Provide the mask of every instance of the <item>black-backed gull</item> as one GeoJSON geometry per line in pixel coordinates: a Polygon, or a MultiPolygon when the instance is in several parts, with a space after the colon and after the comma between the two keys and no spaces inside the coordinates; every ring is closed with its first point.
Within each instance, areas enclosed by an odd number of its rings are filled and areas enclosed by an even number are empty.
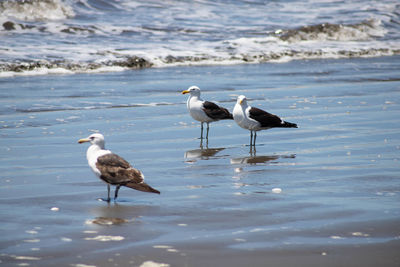
{"type": "Polygon", "coordinates": [[[187,107],[192,118],[196,120],[201,122],[201,139],[203,139],[203,123],[206,123],[207,125],[206,139],[208,139],[209,127],[209,123],[212,122],[227,119],[233,119],[232,114],[225,108],[221,107],[214,103],[209,101],[205,101],[201,99],[200,94],[200,88],[196,86],[192,86],[186,90],[182,91],[182,94],[186,94],[189,93],[190,95],[187,101],[187,107]]]}
{"type": "Polygon", "coordinates": [[[277,127],[290,128],[297,128],[297,124],[284,121],[276,115],[272,114],[258,108],[252,107],[248,105],[246,97],[244,95],[240,95],[237,99],[237,102],[233,110],[233,117],[236,123],[241,127],[250,131],[250,146],[255,146],[256,141],[257,131],[264,130],[277,127]],[[253,131],[254,133],[254,139],[253,136],[253,131]]]}

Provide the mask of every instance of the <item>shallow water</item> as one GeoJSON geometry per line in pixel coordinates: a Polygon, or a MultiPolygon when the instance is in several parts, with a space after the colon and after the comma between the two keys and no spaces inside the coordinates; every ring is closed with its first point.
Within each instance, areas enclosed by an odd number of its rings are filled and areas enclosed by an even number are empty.
{"type": "MultiPolygon", "coordinates": [[[[5,78],[0,80],[0,197],[0,261],[10,266],[27,263],[33,266],[84,264],[102,266],[109,264],[138,266],[147,261],[178,265],[203,266],[213,260],[223,266],[240,266],[243,261],[254,266],[275,262],[264,254],[272,251],[308,255],[302,249],[313,248],[310,262],[319,263],[323,255],[334,254],[335,249],[343,247],[350,250],[369,245],[386,245],[389,250],[375,250],[374,259],[363,266],[382,264],[395,267],[400,261],[391,251],[399,246],[399,165],[400,131],[398,115],[400,107],[399,56],[368,59],[298,61],[281,64],[187,67],[138,70],[104,74],[87,74],[5,78]],[[217,102],[232,110],[237,95],[246,94],[251,105],[263,108],[299,125],[299,129],[274,129],[258,133],[256,150],[250,150],[248,132],[235,125],[233,121],[223,121],[211,124],[209,141],[201,143],[199,123],[192,121],[186,110],[186,97],[179,92],[194,84],[203,89],[202,98],[217,102]],[[97,130],[105,135],[107,148],[122,156],[143,172],[149,185],[161,191],[161,195],[148,194],[125,188],[121,189],[118,203],[108,203],[97,200],[106,196],[106,186],[91,173],[85,158],[87,146],[77,144],[77,140],[97,130]],[[242,259],[235,262],[225,255],[240,255],[242,259]]],[[[348,265],[358,266],[356,257],[348,265]]],[[[299,256],[298,263],[304,263],[299,256]]]]}

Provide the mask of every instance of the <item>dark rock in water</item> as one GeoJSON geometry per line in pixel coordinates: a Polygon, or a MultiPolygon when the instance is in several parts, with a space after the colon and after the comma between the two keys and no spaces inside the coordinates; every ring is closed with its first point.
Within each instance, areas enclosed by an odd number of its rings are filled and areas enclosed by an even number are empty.
{"type": "Polygon", "coordinates": [[[283,41],[287,41],[293,38],[294,38],[305,41],[308,40],[316,39],[318,34],[323,33],[329,35],[327,36],[332,36],[332,35],[340,30],[343,26],[339,24],[335,24],[326,23],[322,24],[301,27],[297,29],[285,31],[283,35],[279,36],[283,41]]]}
{"type": "Polygon", "coordinates": [[[142,58],[136,57],[138,56],[135,56],[128,58],[127,62],[127,66],[131,68],[140,68],[151,67],[152,65],[152,63],[151,63],[146,60],[142,58]]]}
{"type": "MultiPolygon", "coordinates": [[[[2,24],[3,28],[8,31],[16,30],[16,26],[18,25],[22,30],[28,29],[32,29],[36,27],[34,25],[26,24],[16,23],[11,21],[7,21],[2,24]]],[[[44,28],[46,27],[41,27],[44,28]]],[[[39,30],[41,29],[40,27],[39,30]]]]}
{"type": "Polygon", "coordinates": [[[194,62],[198,62],[205,61],[210,59],[210,57],[206,55],[194,56],[175,56],[169,55],[163,58],[163,62],[168,63],[166,64],[177,63],[194,62]]]}
{"type": "Polygon", "coordinates": [[[90,63],[87,65],[87,69],[92,70],[98,69],[98,68],[102,67],[102,65],[98,63],[90,63]]]}
{"type": "MultiPolygon", "coordinates": [[[[35,28],[35,26],[27,24],[19,24],[19,26],[23,29],[31,29],[35,28]]],[[[44,31],[40,29],[45,27],[41,27],[41,28],[38,29],[42,31],[44,31]]]]}
{"type": "Polygon", "coordinates": [[[92,34],[94,33],[94,30],[89,28],[85,28],[74,26],[72,26],[61,30],[61,32],[65,33],[74,34],[81,32],[84,32],[92,34]]]}
{"type": "Polygon", "coordinates": [[[148,68],[152,66],[153,64],[145,59],[140,57],[134,56],[130,57],[129,57],[124,61],[120,61],[112,62],[112,65],[117,66],[131,68],[135,69],[144,68],[148,68]]]}
{"type": "Polygon", "coordinates": [[[22,72],[26,71],[30,71],[41,68],[53,69],[57,68],[61,68],[75,72],[85,72],[89,70],[95,70],[105,66],[117,66],[129,68],[133,69],[148,68],[152,67],[152,63],[142,58],[135,56],[129,57],[122,61],[110,61],[105,63],[87,62],[81,62],[79,63],[62,60],[50,61],[45,60],[25,62],[4,63],[0,63],[0,71],[22,72]]]}
{"type": "Polygon", "coordinates": [[[8,31],[14,30],[16,29],[15,27],[15,23],[11,21],[5,21],[7,22],[3,23],[3,28],[8,31]]]}
{"type": "Polygon", "coordinates": [[[176,57],[169,55],[165,57],[164,61],[167,63],[173,63],[178,62],[178,59],[176,57]]]}
{"type": "Polygon", "coordinates": [[[279,30],[274,33],[282,40],[287,41],[293,42],[300,41],[317,40],[321,38],[329,40],[334,40],[338,41],[343,40],[364,40],[375,35],[373,30],[377,28],[379,24],[375,22],[375,20],[371,19],[355,24],[337,24],[325,23],[314,25],[308,26],[304,26],[296,29],[284,30],[279,30]]]}
{"type": "Polygon", "coordinates": [[[67,29],[62,29],[61,32],[66,33],[73,34],[76,32],[74,31],[70,28],[65,28],[67,29]]]}

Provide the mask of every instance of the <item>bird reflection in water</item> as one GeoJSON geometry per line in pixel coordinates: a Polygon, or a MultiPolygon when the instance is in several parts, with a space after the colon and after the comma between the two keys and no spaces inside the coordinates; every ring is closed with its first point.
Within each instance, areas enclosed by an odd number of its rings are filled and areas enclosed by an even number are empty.
{"type": "Polygon", "coordinates": [[[117,203],[112,204],[114,205],[109,204],[106,206],[97,206],[88,211],[94,216],[93,219],[88,219],[85,224],[108,225],[118,225],[135,222],[138,218],[142,217],[143,213],[152,208],[146,205],[134,205],[130,206],[126,205],[120,205],[117,203]]]}
{"type": "Polygon", "coordinates": [[[255,147],[251,147],[249,152],[250,156],[237,158],[232,158],[231,160],[231,164],[248,164],[252,165],[259,164],[264,164],[268,162],[275,162],[279,159],[284,159],[295,158],[296,156],[295,154],[283,155],[269,155],[257,156],[256,153],[256,149],[255,147]]]}
{"type": "Polygon", "coordinates": [[[203,144],[203,140],[201,139],[200,143],[200,147],[198,149],[190,150],[186,151],[184,156],[186,160],[186,162],[194,162],[198,159],[205,160],[211,159],[209,158],[213,157],[219,152],[225,149],[226,148],[208,148],[208,140],[206,140],[206,145],[204,148],[203,144]]]}

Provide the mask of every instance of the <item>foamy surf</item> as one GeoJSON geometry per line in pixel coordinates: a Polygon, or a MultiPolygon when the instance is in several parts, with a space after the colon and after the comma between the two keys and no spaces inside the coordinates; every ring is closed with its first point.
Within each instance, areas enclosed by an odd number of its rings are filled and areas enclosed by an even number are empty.
{"type": "Polygon", "coordinates": [[[0,3],[0,77],[35,75],[112,72],[134,69],[182,66],[251,64],[287,62],[293,60],[330,59],[389,56],[400,54],[400,32],[395,3],[389,0],[384,1],[373,9],[368,9],[368,3],[334,3],[327,5],[324,1],[311,3],[295,2],[274,4],[270,3],[256,4],[233,1],[229,3],[216,3],[209,1],[197,2],[194,8],[190,3],[154,1],[150,4],[128,1],[105,1],[40,0],[18,1],[5,0],[0,3]],[[348,11],[352,11],[352,17],[348,16],[348,11]]]}
{"type": "Polygon", "coordinates": [[[68,5],[65,1],[57,0],[28,0],[20,1],[22,0],[16,1],[0,1],[0,18],[5,18],[3,17],[18,19],[16,20],[31,21],[37,21],[60,20],[74,17],[75,13],[72,6],[68,5]]]}

